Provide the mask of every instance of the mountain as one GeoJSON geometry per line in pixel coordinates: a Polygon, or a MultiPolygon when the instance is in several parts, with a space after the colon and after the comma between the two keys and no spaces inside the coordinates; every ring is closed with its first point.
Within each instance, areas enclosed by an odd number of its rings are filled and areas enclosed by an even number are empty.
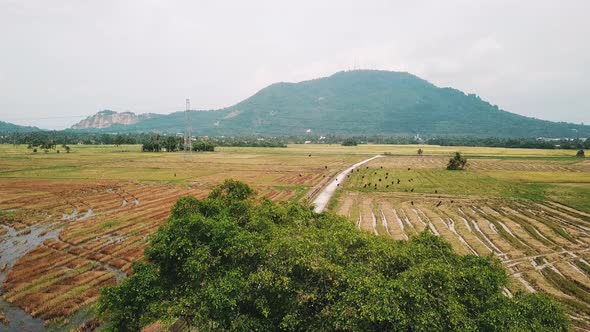
{"type": "Polygon", "coordinates": [[[42,130],[36,127],[15,125],[11,123],[0,121],[0,132],[27,132],[38,131],[42,130]]]}
{"type": "Polygon", "coordinates": [[[109,110],[103,110],[94,115],[90,116],[74,125],[70,128],[75,129],[101,129],[108,128],[115,124],[128,125],[132,125],[144,120],[157,117],[162,115],[150,113],[137,115],[132,112],[120,112],[120,113],[109,110]]]}
{"type": "MultiPolygon", "coordinates": [[[[314,134],[373,135],[469,136],[486,137],[492,136],[499,137],[590,137],[590,126],[540,120],[515,114],[502,110],[472,94],[467,94],[452,88],[440,88],[409,73],[371,70],[358,70],[337,73],[331,76],[297,83],[278,83],[268,86],[249,98],[233,106],[224,109],[211,111],[191,111],[192,131],[198,135],[304,135],[309,132],[314,134]]],[[[132,125],[112,125],[110,130],[125,131],[182,132],[186,125],[184,112],[178,112],[156,118],[141,120],[132,125]]]]}

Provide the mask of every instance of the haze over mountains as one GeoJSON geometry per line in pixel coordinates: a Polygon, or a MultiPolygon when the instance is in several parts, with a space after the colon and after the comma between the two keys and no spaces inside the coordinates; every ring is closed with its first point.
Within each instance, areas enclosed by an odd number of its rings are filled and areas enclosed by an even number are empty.
{"type": "MultiPolygon", "coordinates": [[[[541,120],[527,117],[504,111],[472,94],[466,94],[453,88],[440,88],[409,73],[371,70],[358,70],[337,73],[331,76],[297,83],[278,83],[270,85],[238,104],[219,110],[190,112],[193,131],[196,135],[303,135],[307,134],[376,135],[467,136],[488,137],[590,137],[590,126],[541,120]]],[[[149,114],[136,115],[130,112],[118,113],[110,111],[103,111],[74,125],[72,129],[105,130],[109,132],[148,132],[171,133],[182,132],[186,126],[186,116],[183,111],[167,115],[149,114]]]]}

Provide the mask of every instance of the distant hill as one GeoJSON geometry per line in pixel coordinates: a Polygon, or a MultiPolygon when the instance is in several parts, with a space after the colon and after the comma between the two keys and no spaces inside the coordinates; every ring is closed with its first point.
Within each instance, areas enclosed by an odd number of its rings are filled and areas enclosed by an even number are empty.
{"type": "Polygon", "coordinates": [[[27,132],[38,131],[42,130],[36,127],[26,126],[22,126],[6,122],[0,121],[0,132],[27,132]]]}
{"type": "Polygon", "coordinates": [[[128,125],[132,125],[144,120],[157,117],[162,115],[149,113],[136,115],[134,112],[122,112],[120,113],[109,110],[103,110],[94,115],[90,116],[74,125],[70,128],[75,129],[99,129],[108,128],[115,124],[128,125]]]}
{"type": "MultiPolygon", "coordinates": [[[[532,137],[590,137],[590,126],[548,121],[531,118],[504,111],[472,94],[467,94],[455,89],[438,87],[409,73],[369,70],[357,70],[337,73],[328,77],[295,83],[278,83],[268,86],[249,98],[233,106],[220,110],[191,112],[193,132],[200,135],[303,135],[309,132],[316,134],[368,135],[408,135],[419,134],[423,136],[532,137]]],[[[120,131],[182,132],[185,127],[185,116],[183,111],[155,118],[149,118],[130,125],[113,124],[110,129],[120,131]]]]}

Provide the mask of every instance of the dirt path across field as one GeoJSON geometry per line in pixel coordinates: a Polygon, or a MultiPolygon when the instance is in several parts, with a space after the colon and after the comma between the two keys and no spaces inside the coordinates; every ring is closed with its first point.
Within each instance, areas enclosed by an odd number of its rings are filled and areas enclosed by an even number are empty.
{"type": "Polygon", "coordinates": [[[347,175],[354,169],[364,164],[377,158],[382,157],[381,155],[377,155],[357,163],[353,165],[341,172],[322,189],[313,202],[315,206],[314,212],[319,213],[323,212],[331,198],[340,184],[343,183],[347,175]]]}

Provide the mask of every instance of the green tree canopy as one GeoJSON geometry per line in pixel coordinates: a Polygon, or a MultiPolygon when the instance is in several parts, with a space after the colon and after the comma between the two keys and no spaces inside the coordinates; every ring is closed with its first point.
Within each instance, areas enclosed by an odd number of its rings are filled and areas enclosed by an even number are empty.
{"type": "Polygon", "coordinates": [[[467,163],[467,159],[463,158],[460,152],[456,152],[454,156],[449,161],[447,165],[447,170],[463,170],[465,167],[467,163]]]}
{"type": "Polygon", "coordinates": [[[180,320],[200,331],[461,331],[566,331],[568,326],[567,317],[547,295],[518,293],[512,299],[501,294],[507,282],[507,275],[500,262],[492,257],[461,256],[453,252],[449,243],[425,231],[407,241],[398,241],[360,231],[348,220],[330,213],[315,214],[309,206],[292,203],[276,204],[264,199],[258,206],[252,202],[253,191],[247,185],[229,179],[205,199],[182,197],[173,208],[169,220],[151,237],[151,245],[146,249],[144,262],[135,264],[133,275],[118,286],[104,288],[99,304],[99,309],[110,330],[135,330],[156,320],[169,323],[180,320]]]}

